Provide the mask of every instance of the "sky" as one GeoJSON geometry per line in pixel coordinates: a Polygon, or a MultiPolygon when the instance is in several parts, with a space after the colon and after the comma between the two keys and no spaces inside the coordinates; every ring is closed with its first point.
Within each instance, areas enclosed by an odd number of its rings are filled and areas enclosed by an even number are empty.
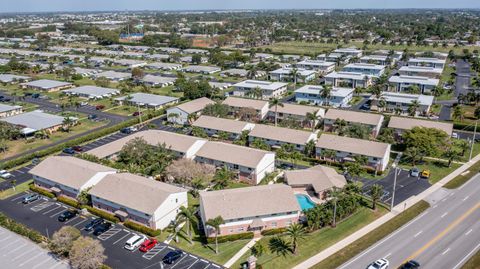
{"type": "Polygon", "coordinates": [[[58,11],[93,11],[152,10],[210,10],[214,9],[218,10],[237,9],[310,9],[381,8],[476,8],[480,8],[480,0],[0,0],[0,13],[7,12],[35,12],[58,11]]]}

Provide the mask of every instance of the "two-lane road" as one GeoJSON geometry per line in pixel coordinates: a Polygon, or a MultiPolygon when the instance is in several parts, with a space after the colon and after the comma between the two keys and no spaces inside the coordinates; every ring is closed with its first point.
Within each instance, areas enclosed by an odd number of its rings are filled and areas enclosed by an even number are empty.
{"type": "Polygon", "coordinates": [[[478,250],[480,241],[480,176],[477,175],[462,187],[456,190],[441,189],[433,193],[426,198],[431,204],[431,208],[379,242],[341,266],[340,269],[366,268],[369,263],[381,258],[387,258],[390,262],[390,268],[396,268],[409,259],[417,260],[421,264],[421,268],[445,268],[454,269],[459,268],[478,250]]]}

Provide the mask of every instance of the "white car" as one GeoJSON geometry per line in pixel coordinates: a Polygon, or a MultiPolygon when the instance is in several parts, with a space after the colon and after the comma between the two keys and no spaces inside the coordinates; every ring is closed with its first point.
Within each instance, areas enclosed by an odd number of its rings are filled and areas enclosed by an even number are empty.
{"type": "Polygon", "coordinates": [[[458,137],[458,133],[454,133],[456,132],[452,133],[452,136],[451,137],[455,139],[456,139],[460,138],[458,137]]]}
{"type": "Polygon", "coordinates": [[[0,173],[0,177],[4,179],[8,179],[12,177],[13,177],[13,175],[9,173],[9,172],[5,170],[1,170],[0,173]]]}
{"type": "Polygon", "coordinates": [[[124,248],[128,250],[133,251],[137,248],[146,240],[147,240],[147,237],[143,235],[140,235],[134,234],[125,244],[124,248]]]}
{"type": "Polygon", "coordinates": [[[385,259],[380,259],[370,264],[367,268],[368,269],[387,269],[389,265],[389,261],[385,259]]]}

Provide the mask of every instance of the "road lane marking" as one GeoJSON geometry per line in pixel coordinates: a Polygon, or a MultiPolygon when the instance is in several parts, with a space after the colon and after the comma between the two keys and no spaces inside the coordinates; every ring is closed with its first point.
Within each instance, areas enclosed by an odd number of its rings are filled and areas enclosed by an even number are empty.
{"type": "Polygon", "coordinates": [[[466,201],[469,197],[470,196],[466,196],[463,200],[462,198],[462,201],[466,201]]]}
{"type": "Polygon", "coordinates": [[[466,236],[470,234],[473,230],[474,229],[471,229],[465,233],[466,236]]]}
{"type": "Polygon", "coordinates": [[[423,232],[421,231],[420,231],[414,235],[414,239],[415,238],[423,232]]]}
{"type": "Polygon", "coordinates": [[[437,204],[435,204],[432,208],[434,209],[435,208],[439,205],[437,204]]]}
{"type": "Polygon", "coordinates": [[[441,215],[441,218],[444,218],[448,213],[449,212],[445,212],[445,213],[441,215]]]}
{"type": "Polygon", "coordinates": [[[473,250],[468,253],[465,257],[460,260],[460,262],[455,265],[452,269],[456,269],[462,265],[463,265],[463,264],[466,260],[470,258],[470,257],[473,253],[477,253],[476,252],[480,247],[480,242],[473,250]]]}
{"type": "Polygon", "coordinates": [[[451,248],[447,248],[444,252],[443,251],[441,255],[445,255],[450,249],[451,248]]]}
{"type": "Polygon", "coordinates": [[[448,232],[454,228],[479,208],[480,208],[480,203],[479,201],[476,205],[471,208],[457,219],[441,232],[431,240],[428,242],[415,252],[402,262],[402,264],[403,264],[408,261],[414,259],[439,240],[445,236],[448,232]]]}
{"type": "Polygon", "coordinates": [[[383,259],[387,259],[390,255],[391,256],[392,253],[388,253],[384,258],[383,256],[383,259]]]}

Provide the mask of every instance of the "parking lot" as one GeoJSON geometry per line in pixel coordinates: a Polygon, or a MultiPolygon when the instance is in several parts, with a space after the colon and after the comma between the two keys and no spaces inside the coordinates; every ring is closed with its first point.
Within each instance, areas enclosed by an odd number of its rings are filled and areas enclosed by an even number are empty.
{"type": "MultiPolygon", "coordinates": [[[[106,263],[113,268],[183,268],[194,269],[221,268],[221,266],[196,256],[189,253],[183,252],[183,256],[172,265],[163,264],[162,259],[166,254],[175,248],[160,242],[152,249],[145,253],[139,251],[138,248],[133,252],[124,249],[124,244],[129,238],[133,236],[134,232],[116,223],[111,229],[97,237],[105,248],[105,253],[108,257],[106,263]]],[[[69,207],[54,200],[45,197],[26,205],[21,202],[25,192],[0,202],[0,210],[12,218],[40,232],[46,236],[51,237],[53,233],[65,225],[73,226],[81,230],[83,235],[95,237],[93,231],[87,232],[82,228],[94,218],[87,216],[79,215],[63,223],[59,222],[57,219],[60,214],[69,208],[69,207]]]]}

